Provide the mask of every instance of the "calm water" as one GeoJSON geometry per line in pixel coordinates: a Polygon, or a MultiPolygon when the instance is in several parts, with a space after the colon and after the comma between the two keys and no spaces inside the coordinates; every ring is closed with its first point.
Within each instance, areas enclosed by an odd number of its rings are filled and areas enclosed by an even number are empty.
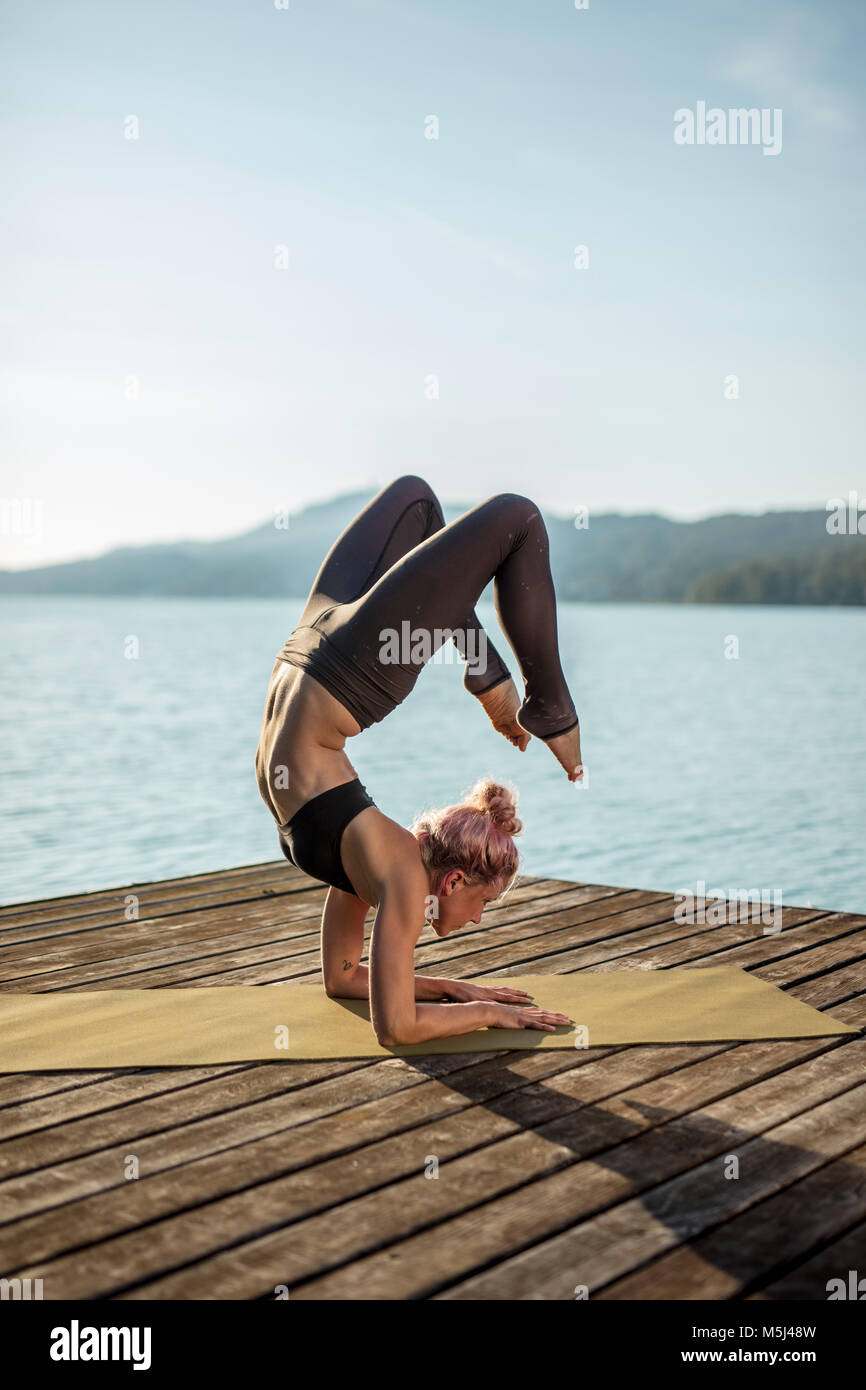
{"type": "MultiPolygon", "coordinates": [[[[839,610],[564,604],[559,611],[563,661],[581,718],[588,787],[573,787],[538,740],[522,755],[492,731],[477,701],[462,690],[459,664],[431,663],[404,706],[347,746],[362,779],[382,809],[404,824],[426,806],[451,802],[480,774],[515,782],[527,831],[521,838],[524,870],[572,879],[656,889],[781,892],[783,902],[856,911],[866,909],[866,718],[866,612],[839,610]],[[738,660],[724,654],[732,636],[739,640],[738,660]]],[[[216,869],[279,857],[273,823],[257,792],[252,766],[266,685],[275,652],[294,625],[299,608],[281,601],[26,598],[3,602],[0,702],[4,727],[0,837],[0,898],[9,902],[216,869]],[[138,659],[127,659],[130,636],[139,641],[138,659]]],[[[480,615],[505,653],[491,609],[481,606],[480,615]]]]}

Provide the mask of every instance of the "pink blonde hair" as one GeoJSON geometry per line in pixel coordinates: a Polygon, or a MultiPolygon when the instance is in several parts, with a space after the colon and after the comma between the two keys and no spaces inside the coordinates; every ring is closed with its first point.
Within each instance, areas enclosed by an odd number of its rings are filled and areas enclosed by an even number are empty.
{"type": "Polygon", "coordinates": [[[461,803],[424,812],[410,827],[418,842],[422,860],[431,877],[431,889],[436,895],[449,871],[461,870],[470,885],[501,885],[498,897],[510,886],[519,868],[519,853],[512,837],[523,829],[516,813],[516,792],[511,788],[488,779],[482,779],[467,793],[461,803]]]}

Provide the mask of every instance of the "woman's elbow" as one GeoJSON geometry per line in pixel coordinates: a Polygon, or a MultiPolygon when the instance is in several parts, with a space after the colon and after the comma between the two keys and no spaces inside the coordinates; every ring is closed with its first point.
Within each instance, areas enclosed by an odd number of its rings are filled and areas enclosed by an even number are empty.
{"type": "Polygon", "coordinates": [[[349,972],[336,968],[332,970],[324,969],[322,975],[322,981],[325,993],[328,997],[337,999],[358,997],[358,991],[355,985],[356,970],[349,972]]]}
{"type": "Polygon", "coordinates": [[[406,1019],[387,1022],[374,1022],[374,1029],[378,1044],[384,1047],[392,1047],[406,1045],[415,1041],[415,1021],[406,1019]]]}

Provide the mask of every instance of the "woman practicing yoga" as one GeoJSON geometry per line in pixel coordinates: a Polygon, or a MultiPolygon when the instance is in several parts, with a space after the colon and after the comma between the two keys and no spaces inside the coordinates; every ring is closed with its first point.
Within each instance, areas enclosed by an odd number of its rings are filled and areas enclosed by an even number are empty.
{"type": "Polygon", "coordinates": [[[512,837],[521,829],[509,790],[490,781],[480,781],[463,804],[428,813],[407,830],[379,811],[344,752],[345,741],[386,716],[408,695],[427,659],[448,640],[466,661],[463,684],[478,699],[496,729],[523,752],[533,734],[545,741],[573,782],[582,779],[578,718],[561,669],[546,527],[536,506],[521,494],[497,494],[446,527],[438,500],[423,479],[406,475],[381,491],[338,538],[322,565],[297,626],[278,655],[271,675],[256,762],[259,790],[276,821],[282,853],[305,872],[330,885],[322,918],[322,964],[325,990],[333,997],[369,998],[376,1037],[386,1047],[494,1027],[552,1030],[570,1022],[565,1015],[535,1008],[526,992],[413,974],[413,950],[426,920],[441,938],[470,921],[479,923],[484,906],[500,897],[516,876],[519,856],[512,837]],[[475,615],[475,604],[492,578],[498,619],[519,663],[525,689],[523,702],[502,660],[475,615]],[[365,917],[370,905],[377,907],[367,967],[361,965],[365,917]]]}

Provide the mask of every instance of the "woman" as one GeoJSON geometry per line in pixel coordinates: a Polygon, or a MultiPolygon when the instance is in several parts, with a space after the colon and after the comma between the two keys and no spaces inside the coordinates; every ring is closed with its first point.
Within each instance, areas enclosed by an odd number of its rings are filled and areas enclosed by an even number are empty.
{"type": "Polygon", "coordinates": [[[517,873],[517,852],[512,837],[520,827],[507,789],[481,782],[465,804],[426,816],[408,831],[379,811],[345,753],[345,741],[382,719],[406,697],[433,651],[450,639],[467,662],[463,679],[498,731],[523,752],[533,734],[546,742],[573,782],[582,778],[578,718],[561,669],[546,527],[534,503],[518,494],[498,494],[447,526],[434,493],[421,478],[406,475],[381,491],[338,538],[322,565],[298,625],[279,653],[272,671],[256,760],[259,790],[276,821],[282,853],[304,871],[330,885],[322,918],[322,962],[325,990],[333,997],[369,998],[378,1042],[388,1047],[494,1027],[551,1030],[570,1021],[565,1015],[535,1008],[526,992],[414,975],[413,951],[426,919],[441,938],[470,921],[479,923],[484,906],[500,897],[517,873]],[[479,597],[492,578],[498,618],[519,663],[526,690],[522,703],[507,668],[473,612],[479,597]],[[377,907],[368,968],[361,965],[364,918],[370,905],[377,907]]]}

